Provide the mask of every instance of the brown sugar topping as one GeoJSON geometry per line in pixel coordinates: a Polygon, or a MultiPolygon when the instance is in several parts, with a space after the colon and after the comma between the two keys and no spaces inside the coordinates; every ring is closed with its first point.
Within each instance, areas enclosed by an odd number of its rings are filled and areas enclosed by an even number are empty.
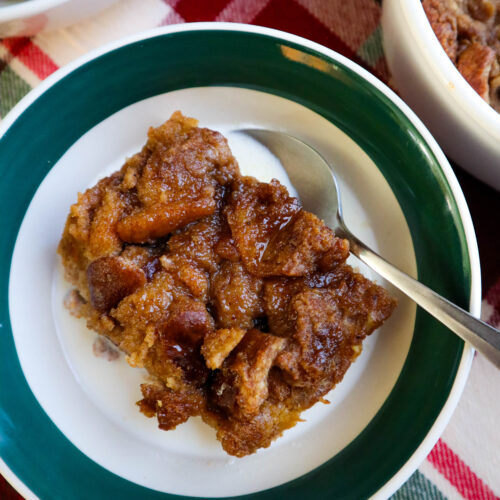
{"type": "Polygon", "coordinates": [[[124,351],[131,366],[145,367],[154,381],[141,386],[143,398],[137,405],[146,416],[157,417],[160,429],[170,430],[197,414],[217,430],[217,436],[228,453],[240,457],[267,446],[300,419],[300,413],[319,401],[342,379],[347,369],[361,351],[361,342],[391,315],[396,302],[381,288],[354,271],[344,262],[350,253],[347,241],[340,239],[315,216],[303,210],[299,202],[276,179],[268,184],[240,175],[238,166],[222,134],[198,127],[196,121],[177,112],[162,126],[149,129],[147,144],[117,172],[78,196],[78,202],[71,207],[59,248],[67,279],[78,289],[78,298],[66,302],[94,330],[124,351]]]}

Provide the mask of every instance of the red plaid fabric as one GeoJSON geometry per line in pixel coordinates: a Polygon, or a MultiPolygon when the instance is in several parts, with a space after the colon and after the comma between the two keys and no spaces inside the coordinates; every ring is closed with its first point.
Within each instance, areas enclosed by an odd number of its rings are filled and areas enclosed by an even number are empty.
{"type": "MultiPolygon", "coordinates": [[[[72,27],[30,38],[15,38],[0,40],[0,117],[5,115],[29,90],[61,66],[97,46],[128,34],[161,25],[199,21],[222,21],[248,23],[275,28],[302,36],[331,48],[356,62],[388,84],[390,77],[382,49],[380,21],[381,5],[375,0],[151,0],[123,0],[105,11],[72,27]]],[[[498,427],[500,408],[498,393],[500,374],[481,356],[476,355],[470,379],[456,412],[444,434],[420,468],[393,497],[400,499],[435,498],[498,499],[500,492],[500,434],[498,427]]],[[[456,172],[469,204],[477,233],[482,264],[484,319],[500,327],[500,232],[497,227],[500,210],[500,197],[498,193],[475,180],[455,166],[456,172]]],[[[19,499],[19,495],[0,476],[0,499],[19,499]]]]}

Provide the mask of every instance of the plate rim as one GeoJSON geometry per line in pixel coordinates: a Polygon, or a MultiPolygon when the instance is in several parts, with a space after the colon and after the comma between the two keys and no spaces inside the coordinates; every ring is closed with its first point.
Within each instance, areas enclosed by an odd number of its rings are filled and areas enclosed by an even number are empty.
{"type": "MultiPolygon", "coordinates": [[[[470,286],[469,311],[479,317],[481,305],[481,280],[478,247],[470,213],[458,181],[447,159],[434,138],[413,111],[388,87],[376,77],[353,61],[326,47],[296,35],[269,28],[245,24],[220,22],[200,22],[198,23],[187,23],[156,28],[145,31],[111,42],[89,52],[55,72],[27,94],[6,116],[0,125],[0,139],[4,136],[20,115],[47,90],[64,77],[86,63],[108,52],[135,42],[167,34],[189,31],[225,31],[244,32],[265,35],[297,44],[321,53],[330,58],[339,62],[366,80],[397,106],[418,131],[436,158],[453,194],[465,235],[470,262],[471,281],[470,286]]],[[[447,399],[427,434],[413,453],[399,470],[377,491],[373,494],[371,498],[386,498],[396,491],[420,465],[439,438],[452,415],[464,388],[471,366],[474,350],[470,345],[465,344],[453,384],[447,399]]],[[[27,498],[38,498],[8,467],[0,457],[0,472],[11,485],[27,498]]]]}

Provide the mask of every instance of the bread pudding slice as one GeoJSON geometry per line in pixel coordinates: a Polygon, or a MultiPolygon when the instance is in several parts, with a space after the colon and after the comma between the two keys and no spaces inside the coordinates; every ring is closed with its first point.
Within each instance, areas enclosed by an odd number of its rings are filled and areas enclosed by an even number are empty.
{"type": "Polygon", "coordinates": [[[88,327],[106,337],[125,352],[130,365],[147,369],[152,381],[143,383],[139,408],[146,416],[157,418],[160,429],[169,430],[197,415],[217,430],[217,436],[226,452],[240,458],[268,445],[299,420],[301,413],[323,398],[340,381],[361,350],[362,341],[390,316],[396,304],[384,289],[354,271],[345,262],[349,254],[348,241],[339,238],[314,215],[305,211],[277,180],[267,184],[242,175],[224,137],[220,133],[197,126],[197,121],[176,112],[164,125],[149,129],[147,144],[118,171],[84,192],[70,209],[59,248],[67,279],[75,286],[80,298],[70,302],[73,314],[86,318],[88,327]]]}

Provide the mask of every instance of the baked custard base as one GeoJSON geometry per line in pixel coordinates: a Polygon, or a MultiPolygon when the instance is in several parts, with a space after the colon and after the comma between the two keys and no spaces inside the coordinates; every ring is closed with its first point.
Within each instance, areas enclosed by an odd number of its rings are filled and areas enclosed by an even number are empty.
{"type": "Polygon", "coordinates": [[[267,184],[242,175],[224,137],[220,133],[197,126],[197,121],[177,112],[162,126],[149,129],[147,144],[118,171],[78,196],[77,202],[71,206],[58,250],[68,279],[77,289],[67,304],[73,314],[86,319],[89,328],[108,338],[125,353],[131,366],[146,368],[152,379],[141,386],[143,399],[137,403],[144,415],[157,418],[160,429],[169,430],[197,415],[217,430],[217,436],[226,452],[239,458],[267,446],[300,419],[300,413],[321,400],[340,380],[361,351],[362,341],[390,316],[396,304],[386,291],[353,270],[345,261],[349,254],[348,241],[340,239],[315,216],[305,211],[277,180],[267,184]]]}

